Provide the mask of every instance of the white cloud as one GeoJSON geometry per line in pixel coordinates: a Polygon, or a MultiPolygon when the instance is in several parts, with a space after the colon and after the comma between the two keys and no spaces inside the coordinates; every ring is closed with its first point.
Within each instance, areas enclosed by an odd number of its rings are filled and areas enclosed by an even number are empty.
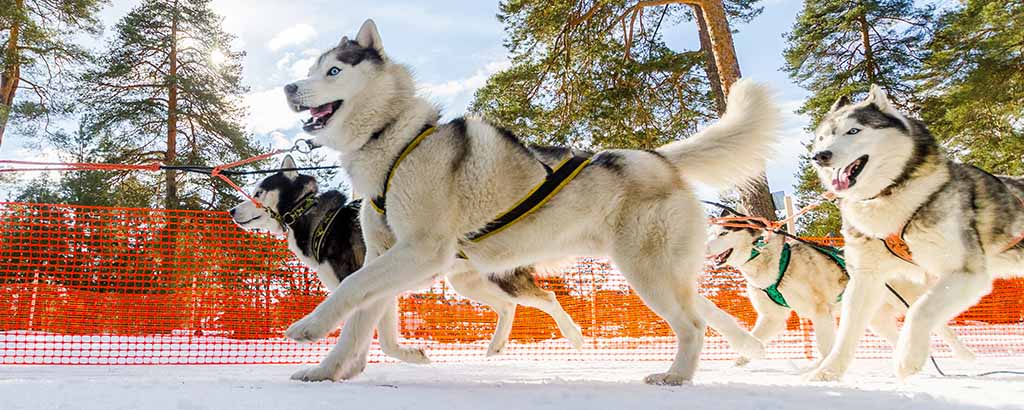
{"type": "Polygon", "coordinates": [[[300,115],[292,112],[287,106],[282,88],[272,88],[247,94],[244,99],[244,104],[249,108],[249,116],[246,127],[257,134],[266,134],[278,130],[290,129],[298,125],[301,120],[300,115]]]}
{"type": "Polygon", "coordinates": [[[473,75],[460,79],[435,84],[427,83],[419,86],[419,90],[428,96],[433,98],[443,105],[447,113],[460,113],[466,109],[477,89],[485,85],[490,76],[511,66],[511,62],[507,58],[487,63],[484,67],[477,70],[473,75]]]}
{"type": "Polygon", "coordinates": [[[268,48],[273,51],[279,50],[285,47],[299,45],[307,42],[313,39],[317,34],[315,29],[311,25],[303,23],[299,23],[288,28],[280,32],[271,39],[267,44],[268,48]]]}

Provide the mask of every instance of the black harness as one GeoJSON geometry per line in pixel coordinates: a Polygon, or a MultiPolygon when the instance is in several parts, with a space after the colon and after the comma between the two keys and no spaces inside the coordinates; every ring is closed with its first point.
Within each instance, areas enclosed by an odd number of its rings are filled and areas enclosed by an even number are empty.
{"type": "MultiPolygon", "coordinates": [[[[526,217],[544,205],[579,174],[590,162],[589,158],[574,155],[564,160],[553,169],[542,163],[547,171],[547,175],[544,180],[533,188],[530,193],[509,209],[496,217],[479,230],[466,234],[466,240],[470,242],[478,242],[498,233],[526,217]]],[[[386,215],[386,197],[394,172],[403,160],[425,139],[436,131],[436,127],[428,125],[413,140],[409,142],[393,162],[388,171],[381,193],[370,201],[371,206],[382,216],[386,215]]],[[[463,259],[467,257],[460,249],[458,256],[463,259]]]]}

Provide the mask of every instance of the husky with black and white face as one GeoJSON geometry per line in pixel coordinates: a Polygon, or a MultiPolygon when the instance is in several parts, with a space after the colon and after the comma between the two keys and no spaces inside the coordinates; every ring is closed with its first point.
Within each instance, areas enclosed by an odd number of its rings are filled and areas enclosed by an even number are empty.
{"type": "Polygon", "coordinates": [[[1018,177],[994,176],[975,167],[949,161],[923,123],[898,111],[881,88],[873,85],[866,99],[853,104],[846,98],[839,99],[817,127],[812,156],[821,181],[839,200],[851,279],[843,304],[843,318],[835,347],[811,377],[817,380],[837,380],[848,367],[865,326],[883,299],[885,281],[904,280],[933,285],[909,310],[895,351],[896,375],[902,378],[920,371],[928,356],[929,333],[970,307],[991,290],[994,278],[1015,276],[1024,271],[1024,180],[1018,177]],[[913,255],[908,260],[898,256],[903,243],[913,255]]]}
{"type": "MultiPolygon", "coordinates": [[[[348,201],[344,193],[334,190],[320,193],[315,178],[295,172],[296,165],[291,156],[286,156],[280,166],[282,170],[259,181],[252,197],[263,206],[247,200],[229,211],[234,222],[246,230],[261,230],[277,234],[285,234],[289,248],[297,258],[315,272],[326,289],[335,289],[344,279],[362,266],[366,250],[359,221],[361,201],[348,201]]],[[[482,275],[477,272],[458,272],[445,275],[447,282],[461,295],[490,306],[498,315],[498,322],[487,353],[488,357],[500,354],[508,343],[517,304],[534,307],[550,315],[573,347],[579,349],[585,343],[580,329],[558,302],[554,293],[540,288],[535,282],[533,266],[519,267],[508,273],[482,275]]],[[[387,355],[408,363],[424,364],[430,362],[423,349],[399,346],[398,315],[393,302],[381,318],[378,327],[381,350],[387,355]]]]}
{"type": "MultiPolygon", "coordinates": [[[[835,319],[839,313],[839,301],[844,293],[849,276],[833,257],[805,242],[792,242],[786,245],[786,236],[771,235],[767,230],[749,227],[735,227],[713,226],[707,252],[716,267],[731,266],[739,270],[747,282],[747,295],[758,316],[752,334],[766,345],[785,329],[791,311],[812,321],[817,348],[822,359],[831,351],[835,338],[835,319]],[[788,246],[788,255],[783,263],[784,246],[788,246]]],[[[898,333],[898,318],[907,311],[900,298],[913,302],[928,289],[924,285],[906,281],[891,282],[892,291],[884,295],[884,304],[872,318],[869,327],[874,333],[886,339],[892,346],[896,346],[898,333]]],[[[944,325],[935,331],[950,346],[955,357],[962,360],[973,360],[974,354],[958,338],[952,328],[944,325]]],[[[724,210],[720,217],[743,217],[724,210]]],[[[751,360],[747,357],[741,357],[736,364],[743,365],[751,360]]]]}
{"type": "MultiPolygon", "coordinates": [[[[516,267],[582,255],[609,256],[650,308],[666,319],[678,337],[677,358],[667,372],[648,376],[647,383],[680,384],[692,380],[703,341],[705,318],[714,327],[739,327],[696,290],[696,279],[702,270],[703,234],[707,225],[691,184],[698,181],[721,187],[743,183],[760,174],[778,136],[779,113],[765,88],[745,80],[733,86],[724,118],[692,137],[651,150],[609,150],[594,154],[554,147],[527,147],[514,135],[479,118],[461,118],[439,125],[439,109],[414,93],[416,88],[408,69],[387,57],[376,24],[366,21],[353,41],[346,37],[320,57],[307,78],[285,87],[289,107],[312,115],[305,127],[316,143],[337,151],[357,193],[381,200],[381,213],[369,206],[361,208],[361,222],[367,246],[367,264],[351,275],[311,314],[289,327],[285,335],[303,343],[320,339],[344,319],[341,342],[320,365],[295,375],[302,380],[344,379],[360,373],[359,359],[372,333],[373,323],[393,297],[441,271],[508,272],[516,267]],[[530,194],[568,159],[577,165],[574,179],[558,187],[556,195],[482,241],[471,239],[530,194]],[[412,140],[422,141],[408,152],[412,140]]],[[[760,344],[745,332],[737,350],[760,350],[760,344]]]]}

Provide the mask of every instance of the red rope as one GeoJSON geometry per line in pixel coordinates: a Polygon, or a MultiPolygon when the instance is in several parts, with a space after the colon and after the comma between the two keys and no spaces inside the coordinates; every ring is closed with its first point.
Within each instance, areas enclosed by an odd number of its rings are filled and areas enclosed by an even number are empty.
{"type": "MultiPolygon", "coordinates": [[[[52,171],[68,171],[91,170],[116,171],[143,171],[158,172],[162,170],[162,163],[154,162],[150,164],[123,164],[101,163],[78,163],[26,161],[16,160],[0,160],[0,165],[29,165],[34,167],[28,168],[13,167],[9,168],[0,168],[0,172],[52,171]]],[[[269,158],[279,154],[292,151],[288,149],[281,149],[215,167],[210,172],[211,176],[221,179],[259,207],[263,208],[263,204],[250,195],[227,176],[221,172],[225,170],[269,158]]]]}

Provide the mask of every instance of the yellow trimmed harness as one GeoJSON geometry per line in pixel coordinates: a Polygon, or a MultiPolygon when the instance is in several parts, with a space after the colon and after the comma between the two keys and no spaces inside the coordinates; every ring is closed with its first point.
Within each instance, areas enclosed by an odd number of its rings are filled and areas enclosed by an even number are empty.
{"type": "MultiPolygon", "coordinates": [[[[578,156],[572,156],[562,161],[553,169],[546,167],[548,173],[544,180],[536,185],[526,196],[506,211],[500,214],[480,230],[467,234],[466,239],[470,242],[477,243],[504,230],[513,224],[520,221],[543,206],[579,174],[590,162],[589,158],[578,156]]],[[[389,170],[381,194],[369,201],[374,210],[382,215],[386,215],[385,200],[394,172],[404,159],[427,137],[436,131],[436,127],[429,126],[410,142],[406,146],[395,160],[389,170]]],[[[458,256],[462,258],[467,257],[460,249],[458,256]]]]}

